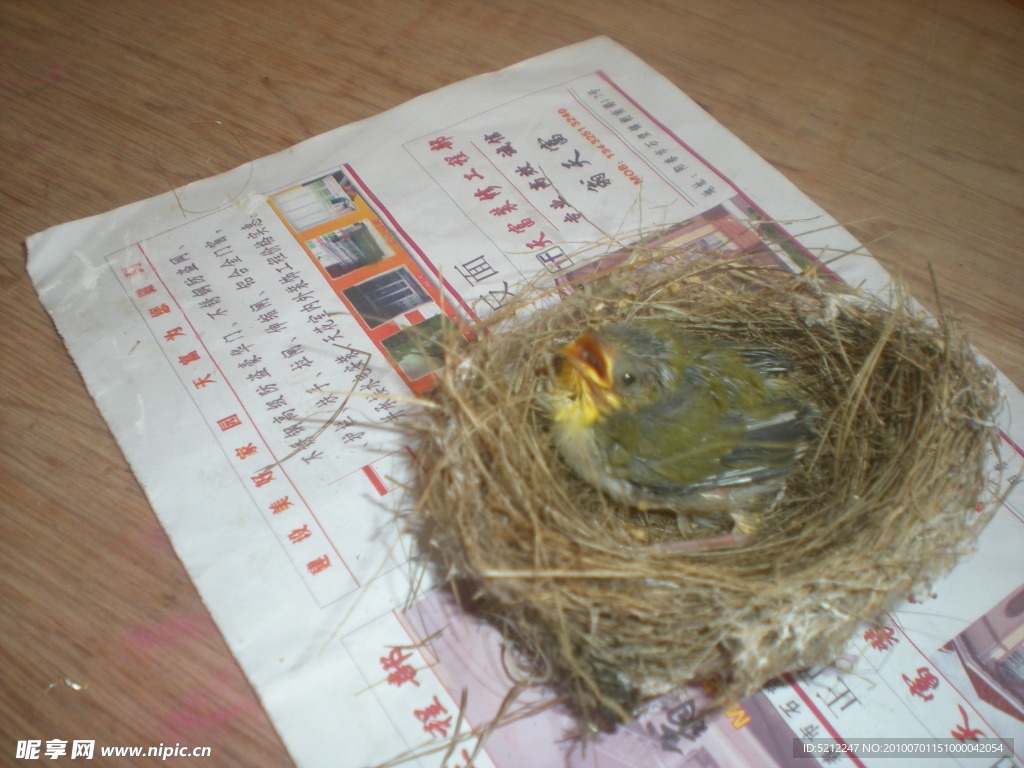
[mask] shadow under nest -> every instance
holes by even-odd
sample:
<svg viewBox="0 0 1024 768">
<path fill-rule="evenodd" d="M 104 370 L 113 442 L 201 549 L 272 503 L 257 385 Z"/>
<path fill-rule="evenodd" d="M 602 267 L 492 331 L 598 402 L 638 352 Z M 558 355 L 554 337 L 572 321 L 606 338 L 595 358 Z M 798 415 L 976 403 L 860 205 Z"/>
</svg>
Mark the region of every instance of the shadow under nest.
<svg viewBox="0 0 1024 768">
<path fill-rule="evenodd" d="M 703 681 L 721 706 L 736 702 L 783 673 L 835 661 L 855 631 L 949 570 L 971 544 L 990 514 L 977 504 L 986 483 L 982 464 L 996 434 L 993 422 L 999 399 L 992 370 L 980 363 L 953 319 L 923 317 L 899 294 L 891 307 L 826 277 L 709 259 L 689 263 L 670 253 L 636 253 L 630 263 L 575 284 L 558 303 L 537 300 L 483 322 L 471 340 L 457 333 L 445 340 L 445 364 L 419 427 L 416 526 L 422 555 L 472 610 L 498 628 L 577 717 L 583 733 L 629 720 L 648 699 L 688 682 Z M 784 486 L 759 509 L 760 529 L 746 546 L 681 552 L 660 545 L 681 538 L 674 515 L 623 507 L 574 476 L 553 446 L 542 398 L 549 387 L 552 354 L 584 331 L 609 323 L 656 317 L 669 319 L 690 333 L 774 348 L 793 361 L 792 381 L 820 411 L 819 440 Z"/>
</svg>

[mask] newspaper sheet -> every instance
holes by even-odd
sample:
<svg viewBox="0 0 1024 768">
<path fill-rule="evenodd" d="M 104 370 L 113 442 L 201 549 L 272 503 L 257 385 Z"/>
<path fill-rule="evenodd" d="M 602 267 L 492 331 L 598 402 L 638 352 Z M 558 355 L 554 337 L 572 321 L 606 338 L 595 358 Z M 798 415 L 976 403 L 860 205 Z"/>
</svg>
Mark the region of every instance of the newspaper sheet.
<svg viewBox="0 0 1024 768">
<path fill-rule="evenodd" d="M 29 268 L 39 293 L 206 604 L 299 766 L 373 766 L 409 753 L 414 766 L 698 766 L 919 765 L 923 756 L 891 748 L 894 739 L 945 740 L 968 750 L 928 754 L 928 765 L 1020 766 L 1024 747 L 1024 515 L 1020 488 L 1023 399 L 1007 380 L 1003 453 L 992 456 L 992 495 L 1006 498 L 971 556 L 919 603 L 909 603 L 851 641 L 849 666 L 793 673 L 728 711 L 700 718 L 698 693 L 679 692 L 585 750 L 563 739 L 573 723 L 553 709 L 492 732 L 478 753 L 473 738 L 446 749 L 451 739 L 491 720 L 518 671 L 495 631 L 462 614 L 443 591 L 421 585 L 412 604 L 410 552 L 394 518 L 411 465 L 395 430 L 439 363 L 418 342 L 439 328 L 444 316 L 483 317 L 514 300 L 518 285 L 539 275 L 554 281 L 584 264 L 584 245 L 655 228 L 670 242 L 705 249 L 764 249 L 791 267 L 848 254 L 830 267 L 850 283 L 882 291 L 889 277 L 844 229 L 663 77 L 608 39 L 596 39 L 422 96 L 377 117 L 331 131 L 268 158 L 109 213 L 53 228 L 30 238 Z M 969 745 L 1015 737 L 1017 746 L 979 755 Z"/>
</svg>

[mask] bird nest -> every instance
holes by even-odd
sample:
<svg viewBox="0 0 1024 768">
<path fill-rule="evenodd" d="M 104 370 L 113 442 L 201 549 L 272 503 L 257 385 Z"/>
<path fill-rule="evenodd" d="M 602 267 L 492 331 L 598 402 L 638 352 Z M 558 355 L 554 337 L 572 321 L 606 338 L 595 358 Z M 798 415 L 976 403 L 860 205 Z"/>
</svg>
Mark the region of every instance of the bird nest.
<svg viewBox="0 0 1024 768">
<path fill-rule="evenodd" d="M 628 720 L 650 698 L 687 682 L 703 682 L 719 705 L 737 701 L 783 673 L 835 661 L 858 628 L 926 587 L 966 552 L 990 514 L 978 501 L 986 484 L 982 463 L 994 437 L 993 419 L 999 400 L 992 370 L 979 362 L 954 320 L 944 315 L 927 319 L 898 294 L 887 304 L 820 276 L 718 259 L 687 260 L 678 254 L 637 251 L 625 265 L 559 287 L 560 302 L 544 291 L 482 323 L 475 333 L 454 334 L 444 342 L 445 363 L 430 397 L 417 453 L 420 464 L 416 515 L 422 554 L 469 608 L 493 624 L 576 714 L 585 732 Z M 791 379 L 820 413 L 819 438 L 781 489 L 756 510 L 761 525 L 753 539 L 738 547 L 677 548 L 682 534 L 673 515 L 621 506 L 573 475 L 554 447 L 543 399 L 550 385 L 552 354 L 588 328 L 649 318 L 669 319 L 691 334 L 773 348 L 793 362 Z"/>
</svg>

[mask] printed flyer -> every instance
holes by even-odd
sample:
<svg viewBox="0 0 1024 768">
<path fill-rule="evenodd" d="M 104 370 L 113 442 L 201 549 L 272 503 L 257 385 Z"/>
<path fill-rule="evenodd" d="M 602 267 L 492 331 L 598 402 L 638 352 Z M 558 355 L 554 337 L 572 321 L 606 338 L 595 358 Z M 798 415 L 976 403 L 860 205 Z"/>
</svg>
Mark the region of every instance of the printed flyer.
<svg viewBox="0 0 1024 768">
<path fill-rule="evenodd" d="M 440 366 L 435 341 L 450 321 L 481 319 L 512 303 L 525 282 L 558 285 L 592 269 L 596 259 L 653 231 L 662 245 L 745 255 L 797 269 L 824 262 L 848 283 L 882 292 L 889 276 L 844 229 L 663 77 L 608 39 L 595 39 L 418 98 L 377 117 L 346 126 L 235 170 L 96 217 L 54 227 L 29 239 L 31 276 L 88 386 L 222 633 L 246 673 L 298 766 L 513 768 L 517 766 L 895 766 L 921 764 L 919 755 L 878 753 L 862 739 L 936 739 L 963 745 L 1005 739 L 988 757 L 953 750 L 929 757 L 928 766 L 1024 766 L 1024 496 L 1021 491 L 1024 398 L 1006 379 L 1002 451 L 991 458 L 991 494 L 1000 506 L 972 553 L 920 603 L 909 603 L 852 641 L 849 664 L 792 674 L 723 713 L 699 717 L 699 698 L 683 692 L 654 702 L 638 719 L 584 746 L 565 738 L 574 723 L 531 689 L 514 704 L 512 722 L 478 739 L 523 671 L 495 630 L 460 611 L 447 591 L 420 581 L 400 519 L 407 510 L 411 449 L 401 428 Z M 820 750 L 797 754 L 802 742 Z"/>
</svg>

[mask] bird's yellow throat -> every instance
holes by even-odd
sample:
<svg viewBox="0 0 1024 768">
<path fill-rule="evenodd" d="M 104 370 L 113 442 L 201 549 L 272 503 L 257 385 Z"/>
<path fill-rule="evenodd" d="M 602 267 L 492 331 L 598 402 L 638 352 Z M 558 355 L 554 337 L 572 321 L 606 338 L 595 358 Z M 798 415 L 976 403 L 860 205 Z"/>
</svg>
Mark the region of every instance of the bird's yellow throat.
<svg viewBox="0 0 1024 768">
<path fill-rule="evenodd" d="M 566 427 L 579 429 L 588 428 L 601 418 L 609 413 L 619 409 L 622 405 L 621 399 L 612 389 L 594 381 L 574 365 L 568 365 L 557 375 L 555 391 L 556 404 L 553 413 L 554 421 Z"/>
</svg>

